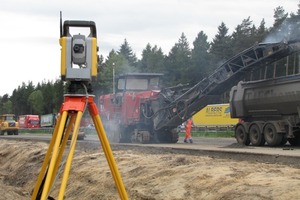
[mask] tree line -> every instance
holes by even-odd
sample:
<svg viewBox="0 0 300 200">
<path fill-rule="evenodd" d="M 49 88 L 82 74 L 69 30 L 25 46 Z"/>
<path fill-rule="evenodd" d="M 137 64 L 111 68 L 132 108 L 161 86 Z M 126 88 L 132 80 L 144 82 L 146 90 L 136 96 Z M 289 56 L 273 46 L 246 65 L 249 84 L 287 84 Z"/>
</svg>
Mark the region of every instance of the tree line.
<svg viewBox="0 0 300 200">
<path fill-rule="evenodd" d="M 209 75 L 219 66 L 229 58 L 259 42 L 279 42 L 283 40 L 292 40 L 297 39 L 300 34 L 300 4 L 298 4 L 298 10 L 294 13 L 287 13 L 281 5 L 274 9 L 274 23 L 270 28 L 266 27 L 263 18 L 257 27 L 249 16 L 236 26 L 232 34 L 229 34 L 229 30 L 224 21 L 218 27 L 218 31 L 210 43 L 206 34 L 202 31 L 200 31 L 191 46 L 183 32 L 178 40 L 171 49 L 168 54 L 164 54 L 161 48 L 156 45 L 147 44 L 145 48 L 142 52 L 141 59 L 137 58 L 126 38 L 117 51 L 112 49 L 107 57 L 100 56 L 98 79 L 93 85 L 94 92 L 96 96 L 112 92 L 113 78 L 113 70 L 116 75 L 131 72 L 145 72 L 164 73 L 162 83 L 164 87 L 174 86 L 180 83 L 194 85 Z M 65 83 L 59 80 L 53 81 L 43 81 L 35 86 L 31 81 L 24 83 L 13 91 L 10 97 L 7 93 L 0 97 L 0 113 L 13 113 L 17 115 L 28 114 L 38 114 L 57 113 L 63 101 L 63 96 L 65 88 Z M 295 56 L 295 62 L 289 62 L 289 65 L 299 63 L 298 57 Z M 282 60 L 278 65 L 286 67 L 287 63 Z M 276 71 L 280 75 L 281 71 L 285 71 L 280 69 Z M 289 73 L 297 73 L 300 71 L 295 70 Z"/>
</svg>

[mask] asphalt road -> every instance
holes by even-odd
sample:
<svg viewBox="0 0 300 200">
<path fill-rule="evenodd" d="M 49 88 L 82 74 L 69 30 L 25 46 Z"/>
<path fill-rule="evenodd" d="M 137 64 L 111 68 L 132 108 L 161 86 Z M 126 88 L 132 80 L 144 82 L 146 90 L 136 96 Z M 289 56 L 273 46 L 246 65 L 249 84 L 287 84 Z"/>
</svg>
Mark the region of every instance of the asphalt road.
<svg viewBox="0 0 300 200">
<path fill-rule="evenodd" d="M 270 163 L 279 163 L 300 166 L 300 147 L 293 147 L 289 145 L 278 147 L 271 147 L 265 146 L 261 147 L 249 146 L 238 144 L 234 138 L 193 138 L 194 142 L 192 143 L 183 143 L 183 138 L 180 138 L 178 143 L 172 144 L 125 144 L 111 143 L 112 150 L 125 149 L 137 149 L 141 151 L 152 153 L 175 153 L 199 155 L 215 157 L 227 159 L 248 160 L 258 161 Z M 21 134 L 19 135 L 1 135 L 0 139 L 27 140 L 25 141 L 42 141 L 49 142 L 52 136 L 48 134 Z M 87 134 L 84 140 L 78 140 L 77 145 L 78 148 L 87 149 L 95 148 L 99 149 L 101 143 L 100 142 L 97 135 L 93 135 Z"/>
<path fill-rule="evenodd" d="M 236 142 L 235 138 L 199 138 L 195 137 L 197 138 L 193 138 L 193 144 L 188 143 L 183 143 L 183 138 L 179 138 L 179 139 L 178 143 L 174 144 L 170 144 L 172 145 L 185 144 L 185 147 L 191 146 L 195 147 L 196 146 L 200 147 L 203 146 L 220 147 L 224 147 L 236 144 Z M 14 139 L 31 140 L 35 140 L 48 141 L 51 139 L 52 135 L 48 134 L 20 134 L 18 135 L 1 135 L 0 138 L 7 139 Z M 83 141 L 90 141 L 95 142 L 99 141 L 98 135 L 94 134 L 86 134 L 86 136 Z M 166 144 L 158 144 L 161 145 L 168 145 Z"/>
</svg>

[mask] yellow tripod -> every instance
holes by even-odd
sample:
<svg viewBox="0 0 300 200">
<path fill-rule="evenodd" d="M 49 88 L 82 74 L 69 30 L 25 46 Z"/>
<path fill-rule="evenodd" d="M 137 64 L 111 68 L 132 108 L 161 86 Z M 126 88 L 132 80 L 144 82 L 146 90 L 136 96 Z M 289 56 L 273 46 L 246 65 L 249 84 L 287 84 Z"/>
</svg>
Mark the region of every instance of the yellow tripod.
<svg viewBox="0 0 300 200">
<path fill-rule="evenodd" d="M 120 197 L 123 200 L 128 199 L 127 194 L 113 156 L 112 151 L 100 118 L 96 104 L 94 102 L 94 95 L 68 94 L 64 96 L 64 102 L 60 109 L 60 115 L 54 130 L 53 135 L 51 140 L 39 175 L 32 195 L 32 200 L 38 200 L 36 199 L 46 200 L 48 197 L 56 175 L 60 165 L 70 132 L 73 128 L 70 150 L 66 160 L 65 167 L 58 196 L 58 199 L 63 199 L 66 188 L 67 182 L 74 153 L 81 119 L 85 108 L 87 107 L 92 118 L 100 141 L 108 163 L 114 180 Z"/>
</svg>

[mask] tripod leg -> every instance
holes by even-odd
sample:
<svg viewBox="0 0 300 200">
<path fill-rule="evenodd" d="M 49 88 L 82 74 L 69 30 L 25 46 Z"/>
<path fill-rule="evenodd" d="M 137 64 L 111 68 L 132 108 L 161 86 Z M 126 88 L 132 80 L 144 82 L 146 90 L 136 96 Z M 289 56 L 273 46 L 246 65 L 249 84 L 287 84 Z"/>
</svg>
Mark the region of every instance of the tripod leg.
<svg viewBox="0 0 300 200">
<path fill-rule="evenodd" d="M 68 178 L 74 153 L 76 145 L 76 143 L 78 135 L 80 123 L 83 113 L 80 111 L 78 111 L 77 114 L 71 141 L 70 151 L 68 155 L 67 160 L 64 171 L 61 185 L 58 198 L 59 200 L 62 199 L 63 199 L 65 192 L 66 187 Z"/>
<path fill-rule="evenodd" d="M 42 182 L 44 178 L 47 168 L 48 164 L 49 164 L 49 160 L 50 160 L 53 149 L 54 144 L 57 136 L 58 130 L 59 125 L 61 120 L 61 114 L 59 118 L 58 117 L 58 122 L 55 127 L 54 130 L 51 141 L 50 141 L 48 149 L 43 162 L 40 173 L 39 174 L 37 181 L 32 194 L 32 200 L 36 200 L 37 198 L 38 193 L 42 184 Z"/>
<path fill-rule="evenodd" d="M 61 143 L 61 145 L 57 160 L 56 165 L 55 163 L 54 172 L 52 173 L 57 174 L 58 169 L 60 165 L 59 165 L 61 161 L 62 155 L 63 157 L 63 153 L 65 149 L 69 136 L 70 133 L 76 118 L 76 116 L 74 115 L 72 115 L 68 123 L 67 125 L 66 123 L 67 128 L 64 134 L 63 139 Z M 50 184 L 50 188 L 51 188 L 55 179 L 55 176 L 52 176 L 51 182 Z"/>
<path fill-rule="evenodd" d="M 114 159 L 110 145 L 108 140 L 102 123 L 100 118 L 96 104 L 93 102 L 89 104 L 89 110 L 90 114 L 92 117 L 97 133 L 102 146 L 104 152 L 111 171 L 120 197 L 123 200 L 127 200 L 128 198 L 123 182 Z"/>
<path fill-rule="evenodd" d="M 51 183 L 53 179 L 52 175 L 53 177 L 54 168 L 56 164 L 58 155 L 59 147 L 63 134 L 64 127 L 66 122 L 67 115 L 67 111 L 63 111 L 62 115 L 60 119 L 59 125 L 57 133 L 57 138 L 56 136 L 55 141 L 49 167 L 45 182 L 44 188 L 41 199 L 47 199 L 48 194 L 50 190 Z"/>
</svg>

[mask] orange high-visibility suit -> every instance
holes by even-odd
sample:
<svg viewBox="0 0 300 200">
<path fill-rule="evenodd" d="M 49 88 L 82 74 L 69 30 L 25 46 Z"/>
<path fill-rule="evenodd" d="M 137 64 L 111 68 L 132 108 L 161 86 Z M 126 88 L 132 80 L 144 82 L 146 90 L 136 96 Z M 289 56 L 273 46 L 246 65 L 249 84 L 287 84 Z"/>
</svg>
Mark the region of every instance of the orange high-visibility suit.
<svg viewBox="0 0 300 200">
<path fill-rule="evenodd" d="M 186 121 L 185 130 L 186 132 L 184 142 L 188 143 L 186 142 L 190 141 L 188 142 L 192 143 L 191 131 L 193 122 L 191 121 L 193 120 L 189 119 Z"/>
</svg>

